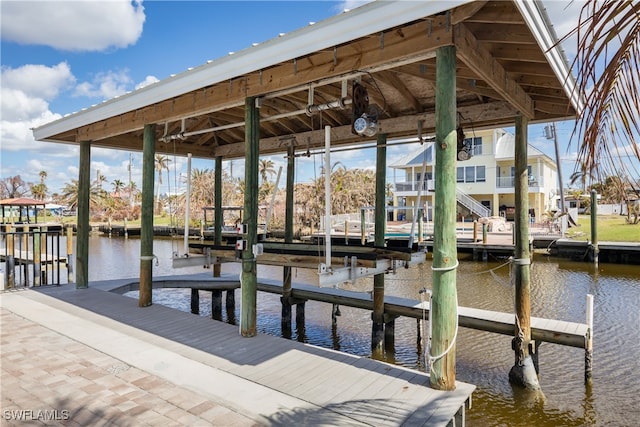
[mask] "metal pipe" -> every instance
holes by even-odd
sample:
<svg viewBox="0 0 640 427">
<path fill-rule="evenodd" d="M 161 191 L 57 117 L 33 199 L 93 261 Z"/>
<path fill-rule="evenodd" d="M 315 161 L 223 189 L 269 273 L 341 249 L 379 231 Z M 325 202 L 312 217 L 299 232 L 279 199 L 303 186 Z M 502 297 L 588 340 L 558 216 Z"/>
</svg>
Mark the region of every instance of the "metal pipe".
<svg viewBox="0 0 640 427">
<path fill-rule="evenodd" d="M 322 111 L 337 108 L 343 109 L 348 105 L 352 104 L 352 99 L 340 99 L 323 104 L 313 105 L 309 105 L 304 109 L 300 109 L 263 118 L 260 118 L 261 122 L 270 122 L 293 116 L 305 114 L 309 116 Z M 184 132 L 184 128 L 180 133 L 161 137 L 159 141 L 164 142 L 180 139 L 182 140 L 188 137 L 208 133 L 245 126 L 245 122 L 243 121 L 214 127 L 187 132 Z"/>
<path fill-rule="evenodd" d="M 184 238 L 184 256 L 188 256 L 189 252 L 189 247 L 188 242 L 189 234 L 190 212 L 190 206 L 191 184 L 191 166 L 192 154 L 188 152 L 187 161 L 187 175 L 186 179 L 187 183 L 186 196 L 185 215 Z"/>
<path fill-rule="evenodd" d="M 331 266 L 331 205 L 330 182 L 331 169 L 330 156 L 331 126 L 326 125 L 325 128 L 325 252 L 326 256 L 325 263 L 328 270 Z"/>
</svg>

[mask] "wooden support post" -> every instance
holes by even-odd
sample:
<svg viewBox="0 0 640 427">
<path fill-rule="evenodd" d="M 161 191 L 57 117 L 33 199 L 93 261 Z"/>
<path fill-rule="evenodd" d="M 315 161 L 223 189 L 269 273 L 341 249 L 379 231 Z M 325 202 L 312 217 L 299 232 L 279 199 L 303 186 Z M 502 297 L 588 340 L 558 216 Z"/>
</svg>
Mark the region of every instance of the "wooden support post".
<svg viewBox="0 0 640 427">
<path fill-rule="evenodd" d="M 528 119 L 518 114 L 516 118 L 515 135 L 515 231 L 515 257 L 513 261 L 515 278 L 515 336 L 512 343 L 512 347 L 515 353 L 515 362 L 509 373 L 509 379 L 512 384 L 531 390 L 540 390 L 540 385 L 530 353 L 531 331 L 530 284 L 530 260 L 529 237 L 528 204 L 528 170 L 527 166 L 528 124 Z"/>
<path fill-rule="evenodd" d="M 424 229 L 423 224 L 424 213 L 422 208 L 418 208 L 418 217 L 417 221 L 418 229 L 418 236 L 417 241 L 418 243 L 422 243 L 424 238 L 423 233 L 424 233 Z"/>
<path fill-rule="evenodd" d="M 7 255 L 6 266 L 5 287 L 6 289 L 15 288 L 15 238 L 16 236 L 10 226 L 11 225 L 7 225 L 6 228 L 7 233 L 6 238 Z"/>
<path fill-rule="evenodd" d="M 483 223 L 482 226 L 482 243 L 486 245 L 488 241 L 488 225 L 485 223 Z"/>
<path fill-rule="evenodd" d="M 199 315 L 200 309 L 199 311 L 200 306 L 199 289 L 193 288 L 191 288 L 190 309 L 192 314 L 193 314 Z"/>
<path fill-rule="evenodd" d="M 34 277 L 33 286 L 42 286 L 41 273 L 42 263 L 41 250 L 42 250 L 40 234 L 40 229 L 36 227 L 33 231 L 33 273 Z"/>
<path fill-rule="evenodd" d="M 240 330 L 242 337 L 254 337 L 257 333 L 256 325 L 257 321 L 256 305 L 257 297 L 257 264 L 253 252 L 253 245 L 257 243 L 257 222 L 258 184 L 259 142 L 260 137 L 259 118 L 259 112 L 256 106 L 256 97 L 247 97 L 245 103 L 245 169 L 244 220 L 247 227 L 247 234 L 243 236 L 247 246 L 242 252 L 241 295 L 242 293 Z"/>
<path fill-rule="evenodd" d="M 23 236 L 23 247 L 25 251 L 29 251 L 29 239 L 30 225 L 26 224 L 22 227 L 23 233 L 22 238 Z"/>
<path fill-rule="evenodd" d="M 301 302 L 296 304 L 296 328 L 298 336 L 299 341 L 303 335 L 304 337 L 305 329 L 305 302 Z"/>
<path fill-rule="evenodd" d="M 227 322 L 231 324 L 235 324 L 235 289 L 230 289 L 226 291 L 226 306 L 227 318 Z"/>
<path fill-rule="evenodd" d="M 432 304 L 430 314 L 433 332 L 430 359 L 431 366 L 430 383 L 433 388 L 441 390 L 455 390 L 455 357 L 456 349 L 455 340 L 457 333 L 457 303 L 456 280 L 457 257 L 456 238 L 456 168 L 457 146 L 456 81 L 456 49 L 453 45 L 439 48 L 436 53 L 436 147 L 435 196 L 433 261 L 432 265 L 433 275 L 432 283 L 433 291 Z"/>
<path fill-rule="evenodd" d="M 217 320 L 222 320 L 222 290 L 212 290 L 211 313 L 212 319 Z"/>
<path fill-rule="evenodd" d="M 73 227 L 66 227 L 66 252 L 67 256 L 66 260 L 67 264 L 67 279 L 68 283 L 73 283 L 73 260 L 72 262 L 73 254 Z"/>
<path fill-rule="evenodd" d="M 591 244 L 592 258 L 595 265 L 597 266 L 599 261 L 598 235 L 597 232 L 597 194 L 596 190 L 591 190 L 591 212 L 590 216 L 591 236 Z"/>
<path fill-rule="evenodd" d="M 141 250 L 140 263 L 139 307 L 144 307 L 152 305 L 152 263 L 154 258 L 153 249 L 154 196 L 155 151 L 155 124 L 148 124 L 144 126 L 143 137 L 143 172 L 141 214 L 140 246 Z"/>
<path fill-rule="evenodd" d="M 361 209 L 360 212 L 361 235 L 361 244 L 362 246 L 366 245 L 366 214 L 365 209 Z"/>
<path fill-rule="evenodd" d="M 348 245 L 349 243 L 349 223 L 348 219 L 345 219 L 344 226 L 344 241 L 345 245 Z"/>
<path fill-rule="evenodd" d="M 332 326 L 337 326 L 337 316 L 338 318 L 341 314 L 339 307 L 339 304 L 332 304 Z"/>
<path fill-rule="evenodd" d="M 378 247 L 383 247 L 385 243 L 385 239 L 386 207 L 385 203 L 386 181 L 386 152 L 387 134 L 379 134 L 377 138 L 376 161 L 376 185 L 375 208 L 375 230 L 374 245 Z M 373 296 L 372 329 L 372 350 L 377 351 L 382 351 L 384 347 L 384 293 L 385 277 L 384 273 L 374 275 Z"/>
<path fill-rule="evenodd" d="M 295 170 L 295 150 L 293 145 L 290 145 L 287 150 L 286 194 L 285 197 L 285 226 L 284 243 L 292 243 L 294 234 L 293 226 L 294 200 Z M 292 306 L 290 302 L 292 286 L 292 268 L 289 266 L 283 266 L 283 291 L 281 299 L 281 328 L 283 337 L 288 338 L 292 337 Z"/>
<path fill-rule="evenodd" d="M 473 242 L 476 243 L 477 241 L 478 234 L 477 227 L 478 223 L 477 220 L 474 220 L 473 225 Z"/>
<path fill-rule="evenodd" d="M 395 353 L 395 318 L 397 318 L 393 316 L 389 316 L 385 321 L 384 328 L 384 344 L 385 350 L 388 356 Z"/>
<path fill-rule="evenodd" d="M 223 158 L 221 156 L 217 156 L 215 160 L 214 203 L 214 244 L 218 246 L 222 245 L 223 212 L 222 189 L 223 173 L 222 162 Z M 217 262 L 213 267 L 213 277 L 220 277 L 221 273 L 221 264 Z"/>
<path fill-rule="evenodd" d="M 587 294 L 586 317 L 586 322 L 588 327 L 586 340 L 585 347 L 585 383 L 590 385 L 592 380 L 592 369 L 593 347 L 593 329 L 594 323 L 593 310 L 594 298 L 592 294 Z"/>
<path fill-rule="evenodd" d="M 90 141 L 80 141 L 80 148 L 79 174 L 78 185 L 77 214 L 76 253 L 75 259 L 76 281 L 75 279 L 77 289 L 88 287 L 88 266 L 89 232 L 90 230 L 89 217 L 90 178 Z"/>
</svg>

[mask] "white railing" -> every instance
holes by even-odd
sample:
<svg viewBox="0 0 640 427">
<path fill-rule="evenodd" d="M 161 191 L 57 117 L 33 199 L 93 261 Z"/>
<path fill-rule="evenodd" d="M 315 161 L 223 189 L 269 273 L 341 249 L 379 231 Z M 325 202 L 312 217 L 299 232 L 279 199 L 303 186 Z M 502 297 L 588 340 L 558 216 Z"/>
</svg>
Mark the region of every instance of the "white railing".
<svg viewBox="0 0 640 427">
<path fill-rule="evenodd" d="M 416 181 L 396 182 L 394 183 L 396 192 L 409 192 L 413 191 L 417 192 L 421 184 L 422 186 L 422 190 L 423 194 L 430 189 L 434 189 L 434 180 L 427 180 L 425 181 Z"/>
<path fill-rule="evenodd" d="M 469 209 L 472 213 L 477 215 L 481 217 L 486 217 L 490 216 L 490 210 L 479 202 L 470 196 L 458 189 L 456 189 L 456 198 L 458 202 Z"/>
<path fill-rule="evenodd" d="M 510 176 L 508 177 L 496 177 L 496 188 L 515 188 L 515 177 Z M 528 183 L 530 187 L 539 187 L 543 186 L 543 178 L 540 176 L 529 176 L 529 183 Z"/>
</svg>

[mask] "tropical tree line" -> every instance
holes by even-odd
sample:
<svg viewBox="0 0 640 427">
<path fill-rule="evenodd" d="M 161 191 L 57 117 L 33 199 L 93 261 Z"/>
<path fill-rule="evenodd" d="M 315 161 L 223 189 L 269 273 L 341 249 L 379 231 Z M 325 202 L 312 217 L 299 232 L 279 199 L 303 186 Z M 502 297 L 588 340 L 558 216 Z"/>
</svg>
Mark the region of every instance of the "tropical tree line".
<svg viewBox="0 0 640 427">
<path fill-rule="evenodd" d="M 140 215 L 141 191 L 134 182 L 127 182 L 118 178 L 111 181 L 98 171 L 89 188 L 89 205 L 91 221 L 102 222 L 129 220 L 137 220 Z M 331 199 L 332 213 L 339 214 L 359 212 L 360 207 L 373 205 L 375 201 L 375 174 L 372 170 L 355 169 L 349 170 L 338 161 L 331 168 L 329 175 L 332 190 Z M 64 185 L 59 193 L 49 194 L 46 185 L 47 172 L 41 170 L 39 183 L 26 183 L 19 175 L 2 179 L 0 183 L 0 198 L 9 198 L 29 196 L 43 201 L 48 200 L 76 211 L 78 203 L 78 180 L 74 179 Z M 320 176 L 310 182 L 296 184 L 294 188 L 294 222 L 298 228 L 317 228 L 324 213 L 325 200 L 324 187 L 326 171 L 322 170 Z M 269 220 L 269 230 L 284 229 L 286 189 L 277 187 L 273 179 L 276 174 L 273 160 L 261 159 L 259 163 L 260 182 L 257 191 L 260 223 L 265 223 L 270 204 L 273 198 L 272 214 Z M 187 205 L 185 192 L 161 195 L 159 189 L 169 170 L 171 159 L 166 156 L 158 154 L 155 159 L 156 181 L 154 199 L 154 214 L 161 217 L 168 217 L 172 225 L 183 227 Z M 190 226 L 199 226 L 204 217 L 204 207 L 215 205 L 215 170 L 194 168 L 191 173 L 189 210 Z M 222 206 L 244 206 L 245 180 L 233 177 L 223 169 L 222 174 Z M 237 220 L 240 215 L 236 212 L 236 217 L 225 218 L 230 222 Z M 186 182 L 183 176 L 181 186 L 186 188 Z"/>
</svg>

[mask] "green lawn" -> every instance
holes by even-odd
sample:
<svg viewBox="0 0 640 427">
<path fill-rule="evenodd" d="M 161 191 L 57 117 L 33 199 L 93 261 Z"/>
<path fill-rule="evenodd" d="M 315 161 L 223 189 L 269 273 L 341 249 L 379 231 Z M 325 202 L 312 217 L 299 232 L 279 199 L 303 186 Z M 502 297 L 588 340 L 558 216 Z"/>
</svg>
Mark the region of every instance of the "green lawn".
<svg viewBox="0 0 640 427">
<path fill-rule="evenodd" d="M 631 225 L 626 223 L 626 217 L 618 215 L 599 215 L 597 218 L 597 235 L 598 241 L 638 242 L 640 242 L 640 224 Z M 591 240 L 591 219 L 589 215 L 579 215 L 578 220 L 578 227 L 572 227 L 567 231 L 567 236 L 579 240 Z"/>
</svg>

